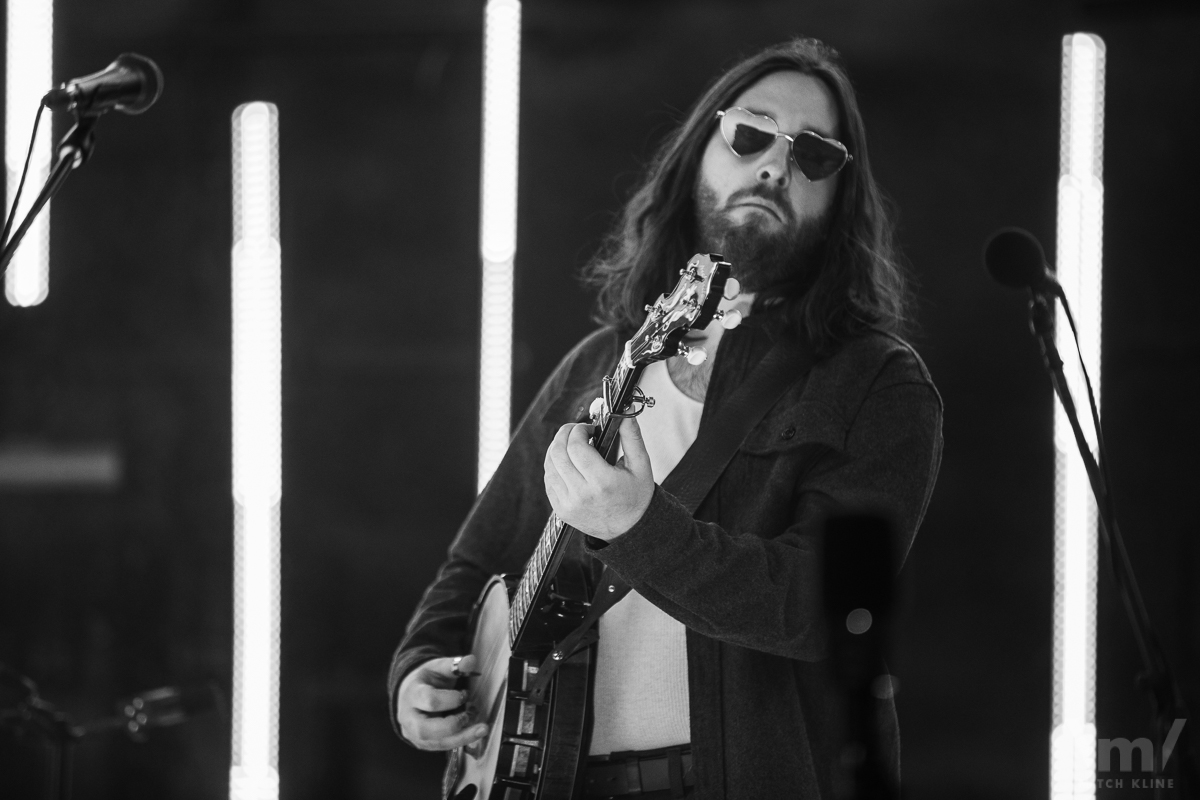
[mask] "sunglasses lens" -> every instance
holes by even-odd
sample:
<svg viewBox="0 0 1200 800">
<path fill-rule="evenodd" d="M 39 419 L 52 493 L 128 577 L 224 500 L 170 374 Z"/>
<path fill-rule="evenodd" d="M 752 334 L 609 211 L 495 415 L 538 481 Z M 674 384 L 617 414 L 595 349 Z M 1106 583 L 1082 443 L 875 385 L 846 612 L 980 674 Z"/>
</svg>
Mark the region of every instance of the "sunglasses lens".
<svg viewBox="0 0 1200 800">
<path fill-rule="evenodd" d="M 804 175 L 811 181 L 817 181 L 834 175 L 842 168 L 848 159 L 846 151 L 836 145 L 806 131 L 797 136 L 793 145 L 793 153 L 796 163 Z"/>
<path fill-rule="evenodd" d="M 776 138 L 774 130 L 765 129 L 764 125 L 770 125 L 769 120 L 757 120 L 751 115 L 738 109 L 729 109 L 722 118 L 721 123 L 722 134 L 730 147 L 738 156 L 747 156 L 763 151 L 772 145 Z"/>
</svg>

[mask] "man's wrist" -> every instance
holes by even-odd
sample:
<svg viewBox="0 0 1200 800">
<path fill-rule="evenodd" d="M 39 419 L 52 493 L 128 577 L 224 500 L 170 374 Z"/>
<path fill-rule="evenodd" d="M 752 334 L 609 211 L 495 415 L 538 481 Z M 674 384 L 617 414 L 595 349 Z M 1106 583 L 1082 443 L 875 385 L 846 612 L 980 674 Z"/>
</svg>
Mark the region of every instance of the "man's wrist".
<svg viewBox="0 0 1200 800">
<path fill-rule="evenodd" d="M 653 498 L 653 488 L 636 507 L 632 509 L 627 515 L 623 515 L 622 525 L 618 526 L 610 526 L 610 530 L 587 534 L 592 537 L 606 542 L 611 542 L 632 530 L 643 518 Z"/>
<path fill-rule="evenodd" d="M 642 572 L 644 567 L 660 561 L 658 554 L 677 549 L 669 542 L 674 532 L 693 521 L 687 510 L 671 495 L 656 484 L 646 507 L 636 522 L 619 536 L 613 536 L 607 541 L 594 537 L 588 539 L 585 543 L 588 550 L 597 553 L 604 551 L 603 562 L 620 561 L 623 569 L 629 571 L 631 575 Z"/>
</svg>

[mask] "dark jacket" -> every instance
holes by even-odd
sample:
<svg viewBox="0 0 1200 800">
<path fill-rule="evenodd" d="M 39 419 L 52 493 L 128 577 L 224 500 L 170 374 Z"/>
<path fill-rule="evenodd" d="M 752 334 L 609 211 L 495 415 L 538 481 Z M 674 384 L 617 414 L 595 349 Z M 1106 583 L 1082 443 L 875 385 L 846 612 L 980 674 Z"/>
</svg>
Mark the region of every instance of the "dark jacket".
<svg viewBox="0 0 1200 800">
<path fill-rule="evenodd" d="M 637 525 L 607 545 L 589 539 L 592 556 L 614 568 L 636 591 L 687 626 L 690 716 L 698 798 L 814 798 L 831 796 L 838 720 L 826 658 L 827 635 L 820 608 L 820 530 L 823 516 L 840 507 L 884 510 L 897 521 L 899 560 L 907 554 L 928 503 L 940 462 L 942 403 L 924 365 L 909 345 L 887 334 L 872 333 L 851 342 L 801 377 L 756 426 L 693 518 L 660 487 Z M 402 677 L 424 660 L 470 652 L 469 611 L 487 579 L 495 573 L 520 573 L 550 512 L 542 480 L 544 453 L 560 425 L 577 420 L 599 391 L 602 377 L 614 367 L 625 337 L 607 327 L 590 335 L 563 359 L 526 413 L 502 462 L 453 541 L 448 558 L 424 596 L 395 655 L 389 676 L 391 708 Z M 722 337 L 706 398 L 700 429 L 767 351 L 774 336 L 772 322 L 753 317 Z M 898 765 L 898 731 L 891 699 L 882 704 L 884 735 Z"/>
</svg>

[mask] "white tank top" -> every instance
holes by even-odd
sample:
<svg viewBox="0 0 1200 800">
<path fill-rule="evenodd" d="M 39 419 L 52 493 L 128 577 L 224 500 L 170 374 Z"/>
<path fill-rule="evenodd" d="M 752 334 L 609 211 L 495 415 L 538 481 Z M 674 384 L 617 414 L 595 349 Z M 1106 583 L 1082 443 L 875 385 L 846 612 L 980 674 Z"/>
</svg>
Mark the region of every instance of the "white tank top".
<svg viewBox="0 0 1200 800">
<path fill-rule="evenodd" d="M 594 693 L 594 726 L 589 754 L 597 755 L 634 750 L 648 750 L 690 742 L 689 699 L 685 627 L 633 590 L 600 618 L 598 653 Z M 698 431 L 703 404 L 684 395 L 673 383 L 664 362 L 654 362 L 645 369 L 639 384 L 645 394 L 655 399 L 655 405 L 645 409 L 638 418 L 656 483 L 660 483 L 672 471 L 695 439 Z"/>
</svg>

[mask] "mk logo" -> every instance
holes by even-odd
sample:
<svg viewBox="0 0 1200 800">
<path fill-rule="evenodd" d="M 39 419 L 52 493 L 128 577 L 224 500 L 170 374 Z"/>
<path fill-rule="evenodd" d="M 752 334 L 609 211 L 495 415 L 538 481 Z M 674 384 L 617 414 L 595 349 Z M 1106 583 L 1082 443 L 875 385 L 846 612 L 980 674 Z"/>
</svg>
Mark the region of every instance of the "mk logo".
<svg viewBox="0 0 1200 800">
<path fill-rule="evenodd" d="M 1131 741 L 1125 738 L 1109 739 L 1097 739 L 1098 757 L 1098 771 L 1103 772 L 1110 771 L 1112 751 L 1116 749 L 1119 753 L 1119 772 L 1133 772 L 1133 753 L 1136 748 L 1141 754 L 1141 768 L 1143 772 L 1154 772 L 1154 758 L 1153 743 L 1147 738 L 1143 737 Z M 1173 752 L 1187 719 L 1175 719 L 1162 745 L 1162 758 L 1160 770 L 1165 768 Z"/>
</svg>

